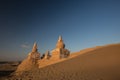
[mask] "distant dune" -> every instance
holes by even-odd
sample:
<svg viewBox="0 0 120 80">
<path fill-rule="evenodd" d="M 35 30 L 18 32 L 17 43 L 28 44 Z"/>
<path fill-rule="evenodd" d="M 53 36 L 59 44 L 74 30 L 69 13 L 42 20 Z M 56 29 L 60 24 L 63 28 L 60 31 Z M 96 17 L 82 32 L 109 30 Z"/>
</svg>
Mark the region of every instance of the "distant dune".
<svg viewBox="0 0 120 80">
<path fill-rule="evenodd" d="M 12 77 L 12 79 L 17 78 L 23 80 L 120 80 L 120 44 L 114 44 L 112 45 L 102 46 L 86 49 L 79 52 L 73 53 L 70 57 L 63 61 L 38 69 L 25 72 L 21 75 L 20 76 L 16 76 Z"/>
</svg>

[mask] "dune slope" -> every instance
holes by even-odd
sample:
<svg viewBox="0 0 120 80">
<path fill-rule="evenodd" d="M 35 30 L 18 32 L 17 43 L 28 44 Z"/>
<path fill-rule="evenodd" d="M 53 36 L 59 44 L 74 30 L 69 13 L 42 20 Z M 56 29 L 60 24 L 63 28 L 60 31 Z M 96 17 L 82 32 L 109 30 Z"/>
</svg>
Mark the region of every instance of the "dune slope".
<svg viewBox="0 0 120 80">
<path fill-rule="evenodd" d="M 40 80 L 120 80 L 120 48 L 120 44 L 114 44 L 116 45 L 111 45 L 105 46 L 88 51 L 86 53 L 82 54 L 80 52 L 74 53 L 78 56 L 69 59 L 62 62 L 61 62 L 48 66 L 45 67 L 35 71 L 32 70 L 28 72 L 24 72 L 19 78 L 22 78 L 22 80 Z M 77 54 L 81 54 L 82 55 L 79 55 Z"/>
</svg>

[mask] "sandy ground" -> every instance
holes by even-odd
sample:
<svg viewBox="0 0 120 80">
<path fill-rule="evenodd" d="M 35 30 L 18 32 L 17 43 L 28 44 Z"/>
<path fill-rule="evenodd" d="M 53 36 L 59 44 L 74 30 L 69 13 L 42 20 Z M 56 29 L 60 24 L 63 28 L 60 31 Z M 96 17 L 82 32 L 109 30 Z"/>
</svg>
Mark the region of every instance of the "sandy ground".
<svg viewBox="0 0 120 80">
<path fill-rule="evenodd" d="M 22 75 L 18 76 L 14 76 L 7 80 L 12 80 L 16 79 L 21 80 L 120 80 L 120 44 L 117 44 L 113 45 L 109 45 L 102 47 L 98 47 L 86 49 L 79 52 L 77 52 L 71 55 L 72 57 L 69 58 L 58 63 L 50 65 L 47 66 L 39 69 L 36 69 L 29 71 L 24 72 Z"/>
</svg>

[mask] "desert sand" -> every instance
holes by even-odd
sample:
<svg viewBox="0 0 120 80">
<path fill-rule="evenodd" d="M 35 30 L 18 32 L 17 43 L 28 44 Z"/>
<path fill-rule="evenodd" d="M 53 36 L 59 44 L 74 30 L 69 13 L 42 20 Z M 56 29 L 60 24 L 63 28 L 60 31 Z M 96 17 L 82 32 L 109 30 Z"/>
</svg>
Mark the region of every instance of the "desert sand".
<svg viewBox="0 0 120 80">
<path fill-rule="evenodd" d="M 40 68 L 32 69 L 33 70 L 23 72 L 22 75 L 17 76 L 7 77 L 8 78 L 4 80 L 120 80 L 120 44 L 112 44 L 114 45 L 110 45 L 104 46 L 91 48 L 83 50 L 82 51 L 71 54 L 68 58 L 62 61 Z"/>
</svg>

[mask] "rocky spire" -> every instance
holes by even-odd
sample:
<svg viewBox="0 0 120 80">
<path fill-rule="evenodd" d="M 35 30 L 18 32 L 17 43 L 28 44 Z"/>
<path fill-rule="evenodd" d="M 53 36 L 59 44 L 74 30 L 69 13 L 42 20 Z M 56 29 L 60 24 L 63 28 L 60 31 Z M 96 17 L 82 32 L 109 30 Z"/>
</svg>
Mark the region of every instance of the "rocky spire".
<svg viewBox="0 0 120 80">
<path fill-rule="evenodd" d="M 62 36 L 59 36 L 58 41 L 56 45 L 56 48 L 64 48 L 65 46 L 65 45 L 62 39 Z"/>
<path fill-rule="evenodd" d="M 38 51 L 37 47 L 37 43 L 35 42 L 32 49 L 32 52 L 29 53 L 28 59 L 32 59 L 30 60 L 35 59 L 37 60 L 40 59 L 40 53 Z"/>
<path fill-rule="evenodd" d="M 62 38 L 62 36 L 60 34 L 58 41 L 58 42 L 63 41 Z"/>
<path fill-rule="evenodd" d="M 35 42 L 32 49 L 32 52 L 29 53 L 27 58 L 24 60 L 22 62 L 18 67 L 15 74 L 17 75 L 22 73 L 22 72 L 31 70 L 36 69 L 38 68 L 38 64 L 37 63 L 40 58 L 40 54 L 37 50 L 37 43 Z M 20 72 L 20 73 L 19 74 L 19 72 Z"/>
<path fill-rule="evenodd" d="M 49 50 L 45 53 L 45 58 L 48 59 L 51 57 Z"/>
<path fill-rule="evenodd" d="M 37 43 L 35 42 L 32 49 L 32 52 L 37 52 Z"/>
</svg>

